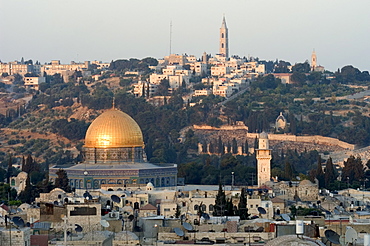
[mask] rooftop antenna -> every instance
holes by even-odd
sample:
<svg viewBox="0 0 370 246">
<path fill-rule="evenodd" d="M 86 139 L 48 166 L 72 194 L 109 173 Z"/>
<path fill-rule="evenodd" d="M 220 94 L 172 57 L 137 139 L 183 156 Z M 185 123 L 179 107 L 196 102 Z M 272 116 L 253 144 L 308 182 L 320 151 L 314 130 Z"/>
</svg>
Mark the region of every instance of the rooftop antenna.
<svg viewBox="0 0 370 246">
<path fill-rule="evenodd" d="M 173 54 L 172 53 L 172 19 L 170 22 L 170 43 L 169 47 L 170 45 L 169 50 L 169 55 Z"/>
</svg>

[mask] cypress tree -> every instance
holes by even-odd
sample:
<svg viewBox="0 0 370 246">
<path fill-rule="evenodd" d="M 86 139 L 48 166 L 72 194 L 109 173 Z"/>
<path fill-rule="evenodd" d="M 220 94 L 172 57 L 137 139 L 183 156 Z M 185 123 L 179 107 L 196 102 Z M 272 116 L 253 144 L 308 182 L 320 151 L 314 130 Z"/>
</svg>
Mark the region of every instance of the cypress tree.
<svg viewBox="0 0 370 246">
<path fill-rule="evenodd" d="M 216 196 L 214 210 L 213 215 L 216 216 L 223 216 L 225 211 L 226 205 L 226 198 L 225 193 L 222 188 L 221 181 L 219 183 L 219 187 L 218 192 Z"/>
<path fill-rule="evenodd" d="M 293 170 L 291 164 L 287 161 L 286 163 L 285 161 L 284 174 L 284 175 L 287 180 L 291 180 L 293 176 Z"/>
<path fill-rule="evenodd" d="M 55 187 L 64 190 L 66 192 L 71 192 L 71 189 L 69 185 L 69 180 L 66 171 L 62 169 L 59 169 L 56 173 L 58 177 L 55 180 Z"/>
<path fill-rule="evenodd" d="M 245 143 L 244 152 L 245 154 L 249 154 L 249 149 L 248 140 L 246 139 Z"/>
<path fill-rule="evenodd" d="M 245 188 L 242 188 L 240 197 L 238 205 L 238 208 L 237 215 L 239 215 L 241 220 L 247 220 L 250 214 L 248 214 L 247 202 L 246 191 L 245 193 Z"/>
<path fill-rule="evenodd" d="M 10 178 L 12 175 L 12 156 L 13 155 L 9 154 L 8 164 L 6 176 L 6 181 L 9 185 L 10 183 Z"/>
<path fill-rule="evenodd" d="M 142 95 L 140 96 L 145 97 L 145 83 L 143 83 L 142 86 Z"/>
<path fill-rule="evenodd" d="M 237 154 L 238 153 L 238 149 L 237 142 L 235 138 L 233 138 L 232 143 L 232 152 L 233 154 Z"/>
<path fill-rule="evenodd" d="M 327 160 L 326 164 L 324 178 L 325 176 L 325 187 L 328 188 L 330 184 L 334 182 L 335 181 L 337 176 L 335 171 L 334 166 L 332 162 L 332 158 L 331 157 Z"/>
<path fill-rule="evenodd" d="M 218 154 L 223 154 L 224 150 L 223 145 L 223 143 L 221 139 L 221 136 L 219 136 L 217 145 L 218 147 Z"/>
<path fill-rule="evenodd" d="M 318 164 L 316 172 L 316 177 L 319 182 L 319 186 L 320 188 L 325 187 L 325 179 L 323 171 L 322 164 L 321 156 L 319 154 L 318 159 Z"/>
<path fill-rule="evenodd" d="M 254 148 L 255 150 L 258 149 L 258 140 L 257 135 L 254 142 Z"/>
</svg>

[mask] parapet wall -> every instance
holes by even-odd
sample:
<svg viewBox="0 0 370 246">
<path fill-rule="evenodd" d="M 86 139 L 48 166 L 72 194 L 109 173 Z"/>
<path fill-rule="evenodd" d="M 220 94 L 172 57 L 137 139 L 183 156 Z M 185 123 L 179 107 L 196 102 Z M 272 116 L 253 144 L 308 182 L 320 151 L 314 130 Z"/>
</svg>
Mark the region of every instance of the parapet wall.
<svg viewBox="0 0 370 246">
<path fill-rule="evenodd" d="M 298 136 L 294 135 L 278 134 L 268 134 L 268 136 L 269 140 L 274 141 L 285 141 L 300 142 L 304 142 L 317 144 L 321 144 L 334 146 L 338 146 L 346 149 L 353 150 L 354 150 L 355 146 L 354 144 L 350 144 L 339 140 L 335 138 L 326 137 L 317 135 L 311 136 Z M 250 138 L 258 138 L 259 133 L 247 133 L 247 137 Z"/>
<path fill-rule="evenodd" d="M 217 127 L 213 127 L 208 125 L 193 125 L 193 129 L 196 130 L 218 130 L 216 131 L 225 130 L 248 130 L 248 127 L 244 125 L 224 125 L 218 128 Z"/>
</svg>

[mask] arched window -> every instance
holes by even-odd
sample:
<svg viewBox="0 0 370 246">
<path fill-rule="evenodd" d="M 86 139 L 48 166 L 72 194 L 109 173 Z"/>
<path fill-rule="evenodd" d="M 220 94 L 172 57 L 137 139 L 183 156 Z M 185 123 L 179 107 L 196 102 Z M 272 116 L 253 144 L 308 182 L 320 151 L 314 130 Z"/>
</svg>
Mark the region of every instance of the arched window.
<svg viewBox="0 0 370 246">
<path fill-rule="evenodd" d="M 224 33 L 222 33 L 221 36 L 221 38 L 224 38 Z"/>
<path fill-rule="evenodd" d="M 206 212 L 206 206 L 207 205 L 203 204 L 201 210 L 204 212 Z"/>
<path fill-rule="evenodd" d="M 214 207 L 211 203 L 209 206 L 209 210 L 211 213 L 214 209 Z"/>
<path fill-rule="evenodd" d="M 197 211 L 198 211 L 199 207 L 199 205 L 194 205 L 194 210 Z"/>
<path fill-rule="evenodd" d="M 221 47 L 224 48 L 224 43 L 223 44 L 222 42 Z"/>
</svg>

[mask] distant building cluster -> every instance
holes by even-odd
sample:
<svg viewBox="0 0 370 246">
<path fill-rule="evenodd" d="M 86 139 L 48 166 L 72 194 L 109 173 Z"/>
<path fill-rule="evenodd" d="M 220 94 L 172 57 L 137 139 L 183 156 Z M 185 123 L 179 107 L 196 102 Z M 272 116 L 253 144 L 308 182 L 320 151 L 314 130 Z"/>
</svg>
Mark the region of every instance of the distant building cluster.
<svg viewBox="0 0 370 246">
<path fill-rule="evenodd" d="M 260 75 L 265 74 L 265 66 L 255 61 L 249 61 L 245 58 L 229 57 L 228 38 L 228 30 L 224 17 L 220 30 L 220 37 L 219 42 L 220 46 L 219 51 L 214 57 L 210 57 L 205 51 L 200 59 L 192 55 L 184 55 L 172 54 L 159 60 L 159 64 L 152 68 L 155 72 L 151 74 L 148 82 L 140 82 L 134 85 L 134 94 L 140 98 L 146 92 L 142 88 L 144 83 L 149 89 L 151 95 L 156 93 L 157 86 L 164 80 L 169 81 L 169 93 L 181 87 L 187 88 L 191 87 L 190 82 L 194 76 L 202 76 L 202 81 L 206 88 L 193 90 L 192 96 L 207 96 L 212 94 L 227 98 L 236 92 L 247 87 L 250 81 Z"/>
</svg>

